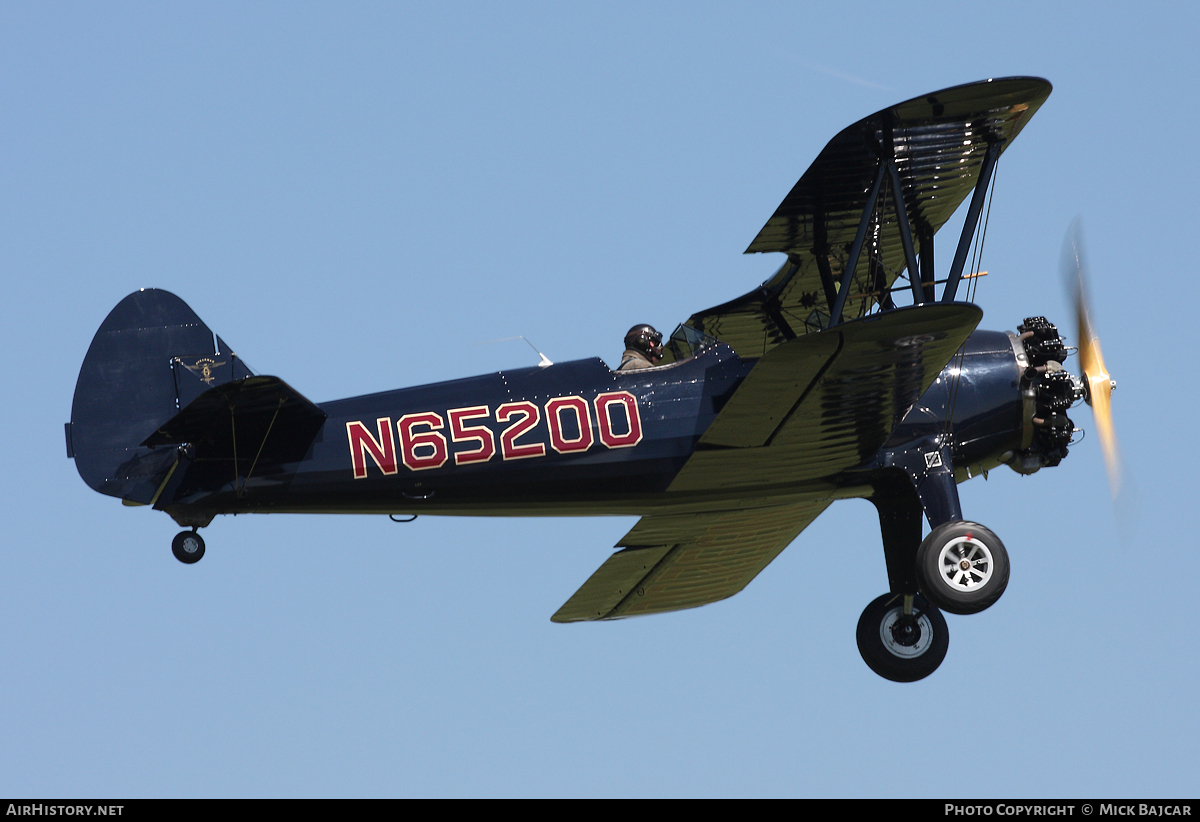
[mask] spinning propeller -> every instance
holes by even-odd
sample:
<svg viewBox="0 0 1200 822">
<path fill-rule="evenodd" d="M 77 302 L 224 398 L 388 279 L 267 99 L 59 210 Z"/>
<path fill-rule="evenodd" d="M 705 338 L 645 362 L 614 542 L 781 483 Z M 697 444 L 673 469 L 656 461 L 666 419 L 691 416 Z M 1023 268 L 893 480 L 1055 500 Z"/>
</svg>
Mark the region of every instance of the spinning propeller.
<svg viewBox="0 0 1200 822">
<path fill-rule="evenodd" d="M 1105 367 L 1099 339 L 1091 320 L 1089 308 L 1086 265 L 1079 221 L 1075 220 L 1071 226 L 1065 239 L 1062 258 L 1062 274 L 1071 294 L 1076 316 L 1076 334 L 1085 390 L 1085 401 L 1091 406 L 1107 470 L 1112 496 L 1116 499 L 1122 487 L 1122 463 L 1112 420 L 1111 395 L 1116 385 Z"/>
</svg>

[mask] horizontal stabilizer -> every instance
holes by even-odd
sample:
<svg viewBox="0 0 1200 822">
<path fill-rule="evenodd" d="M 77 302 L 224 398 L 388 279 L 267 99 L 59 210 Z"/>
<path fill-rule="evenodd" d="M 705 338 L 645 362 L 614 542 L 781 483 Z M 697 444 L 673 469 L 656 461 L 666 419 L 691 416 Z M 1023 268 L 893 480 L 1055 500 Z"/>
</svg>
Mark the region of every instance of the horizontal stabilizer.
<svg viewBox="0 0 1200 822">
<path fill-rule="evenodd" d="M 189 443 L 195 446 L 197 458 L 207 460 L 256 460 L 283 463 L 301 460 L 327 417 L 326 413 L 282 380 L 272 376 L 253 376 L 219 385 L 204 392 L 142 442 L 143 446 Z"/>
<path fill-rule="evenodd" d="M 826 499 L 814 499 L 773 507 L 700 513 L 650 515 L 643 518 L 618 544 L 627 548 L 612 555 L 552 617 L 554 623 L 614 619 L 691 608 L 727 598 L 739 592 L 813 521 L 831 502 Z"/>
</svg>

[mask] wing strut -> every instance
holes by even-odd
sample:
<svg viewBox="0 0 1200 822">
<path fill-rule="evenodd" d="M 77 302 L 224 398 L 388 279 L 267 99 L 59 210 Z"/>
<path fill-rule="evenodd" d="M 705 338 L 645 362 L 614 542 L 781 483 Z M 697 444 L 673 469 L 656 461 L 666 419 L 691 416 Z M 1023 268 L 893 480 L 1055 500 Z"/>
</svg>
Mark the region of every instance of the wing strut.
<svg viewBox="0 0 1200 822">
<path fill-rule="evenodd" d="M 923 292 L 924 302 L 932 302 L 935 298 L 934 284 L 936 279 L 934 260 L 934 238 L 935 230 L 923 221 L 920 228 L 920 243 L 919 248 L 921 283 Z"/>
<path fill-rule="evenodd" d="M 831 328 L 839 324 L 854 273 L 856 269 L 869 224 L 888 164 L 879 165 L 874 184 L 868 197 L 838 290 L 836 299 L 832 307 L 829 321 L 826 328 Z"/>
<path fill-rule="evenodd" d="M 888 161 L 887 167 L 890 174 L 898 227 L 913 294 L 914 306 L 924 303 L 924 295 L 921 282 L 921 275 L 918 265 L 914 248 L 913 238 L 907 212 L 907 208 L 903 199 L 900 178 L 893 159 Z"/>
<path fill-rule="evenodd" d="M 791 260 L 790 267 L 779 286 L 771 290 L 763 289 L 767 296 L 763 303 L 764 310 L 776 325 L 786 340 L 795 339 L 797 335 L 785 318 L 782 312 L 778 294 L 800 268 L 798 261 Z"/>
<path fill-rule="evenodd" d="M 836 298 L 836 289 L 829 261 L 830 247 L 828 240 L 827 212 L 822 208 L 816 211 L 814 219 L 814 245 L 813 252 L 821 284 L 825 294 L 827 304 L 831 310 Z M 789 254 L 789 258 L 797 268 L 801 262 Z"/>
<path fill-rule="evenodd" d="M 974 191 L 968 213 L 963 226 L 961 236 L 943 294 L 942 302 L 954 301 L 965 261 L 976 229 L 988 186 L 998 157 L 1002 147 L 1001 142 L 991 142 L 989 146 Z"/>
<path fill-rule="evenodd" d="M 931 294 L 927 296 L 923 274 L 928 270 L 930 289 L 934 280 L 932 234 L 924 231 L 921 249 L 926 265 L 919 265 L 907 208 L 903 198 L 901 178 L 893 157 L 880 162 L 873 188 L 868 197 L 838 290 L 836 299 L 832 301 L 830 318 L 826 328 L 831 328 L 840 323 L 851 283 L 885 174 L 890 178 L 896 221 L 915 306 L 932 300 Z M 974 192 L 942 298 L 943 303 L 954 301 L 971 242 L 974 236 L 1001 145 L 996 141 L 989 145 Z"/>
</svg>

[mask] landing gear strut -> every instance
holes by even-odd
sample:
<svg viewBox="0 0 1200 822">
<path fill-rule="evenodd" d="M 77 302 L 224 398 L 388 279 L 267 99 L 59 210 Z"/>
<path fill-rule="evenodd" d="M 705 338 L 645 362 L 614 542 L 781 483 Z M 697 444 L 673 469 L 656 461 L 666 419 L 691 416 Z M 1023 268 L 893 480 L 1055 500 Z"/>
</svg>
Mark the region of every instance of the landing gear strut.
<svg viewBox="0 0 1200 822">
<path fill-rule="evenodd" d="M 948 628 L 940 612 L 920 595 L 885 594 L 868 605 L 860 618 L 857 629 L 857 640 L 860 653 L 868 666 L 878 675 L 895 682 L 909 682 L 923 679 L 937 669 L 948 651 Z"/>
<path fill-rule="evenodd" d="M 181 532 L 175 536 L 172 542 L 172 551 L 176 559 L 185 564 L 192 564 L 198 562 L 203 556 L 205 552 L 205 544 L 203 538 L 194 530 Z"/>
</svg>

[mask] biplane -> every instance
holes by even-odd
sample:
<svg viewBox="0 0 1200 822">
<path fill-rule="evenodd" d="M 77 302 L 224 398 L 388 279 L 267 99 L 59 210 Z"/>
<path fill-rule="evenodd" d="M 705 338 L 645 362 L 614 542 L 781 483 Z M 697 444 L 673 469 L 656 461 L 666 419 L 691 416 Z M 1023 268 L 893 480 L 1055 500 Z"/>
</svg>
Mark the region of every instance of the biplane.
<svg viewBox="0 0 1200 822">
<path fill-rule="evenodd" d="M 859 651 L 875 673 L 895 681 L 919 680 L 936 670 L 949 647 L 944 611 L 964 615 L 986 609 L 1002 595 L 1010 575 L 1006 547 L 992 531 L 963 517 L 956 484 L 1005 464 L 1025 475 L 1062 461 L 1076 429 L 1065 412 L 1080 399 L 1092 400 L 1107 422 L 1109 381 L 1096 345 L 1086 349 L 1084 379 L 1062 369 L 1069 350 L 1053 323 L 1028 317 L 1016 332 L 976 330 L 983 311 L 956 296 L 973 274 L 964 271 L 997 161 L 1052 92 L 1046 80 L 1021 76 L 958 86 L 911 99 L 862 119 L 833 138 L 749 245 L 747 253 L 781 252 L 784 262 L 770 279 L 735 300 L 695 313 L 669 336 L 659 365 L 616 372 L 598 358 L 530 367 L 328 402 L 313 403 L 279 377 L 254 374 L 231 346 L 174 294 L 147 288 L 125 297 L 102 322 L 82 365 L 66 430 L 67 449 L 84 481 L 98 492 L 166 512 L 183 528 L 171 545 L 180 562 L 195 563 L 206 549 L 198 530 L 222 513 L 342 513 L 392 515 L 635 515 L 641 517 L 601 567 L 551 617 L 556 622 L 607 620 L 696 607 L 737 594 L 836 499 L 867 498 L 877 508 L 890 591 L 868 605 L 857 627 Z M 966 216 L 943 277 L 935 275 L 934 235 L 969 197 Z"/>
</svg>

